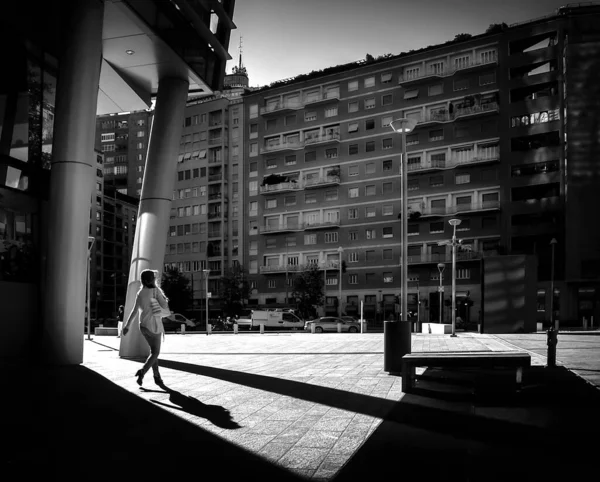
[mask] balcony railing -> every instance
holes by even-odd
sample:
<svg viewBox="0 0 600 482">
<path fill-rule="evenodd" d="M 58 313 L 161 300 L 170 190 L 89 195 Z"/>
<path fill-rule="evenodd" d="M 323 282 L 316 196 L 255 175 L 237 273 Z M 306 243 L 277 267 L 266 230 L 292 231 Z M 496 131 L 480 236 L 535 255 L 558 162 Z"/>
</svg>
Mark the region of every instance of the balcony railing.
<svg viewBox="0 0 600 482">
<path fill-rule="evenodd" d="M 499 154 L 493 154 L 488 156 L 475 156 L 471 158 L 464 159 L 455 157 L 449 160 L 440 160 L 424 161 L 417 163 L 409 163 L 406 169 L 410 172 L 415 171 L 422 171 L 444 169 L 450 169 L 459 166 L 481 163 L 494 162 L 499 160 Z"/>
<path fill-rule="evenodd" d="M 295 224 L 287 224 L 283 223 L 283 224 L 272 225 L 266 226 L 259 226 L 259 233 L 262 234 L 279 232 L 283 232 L 298 231 L 302 230 L 302 226 Z"/>
<path fill-rule="evenodd" d="M 435 123 L 440 123 L 451 122 L 459 118 L 497 112 L 499 111 L 499 104 L 496 102 L 490 102 L 483 104 L 479 104 L 468 107 L 455 108 L 457 109 L 451 113 L 447 111 L 441 112 L 434 112 L 427 115 L 416 124 L 419 125 L 425 125 Z"/>
<path fill-rule="evenodd" d="M 214 219 L 223 217 L 221 212 L 209 212 L 208 215 L 208 219 Z"/>
<path fill-rule="evenodd" d="M 331 262 L 310 263 L 294 265 L 287 265 L 287 270 L 285 265 L 260 266 L 260 274 L 271 273 L 277 273 L 294 272 L 303 271 L 315 266 L 320 270 L 325 270 L 338 269 L 338 262 Z"/>
<path fill-rule="evenodd" d="M 282 183 L 262 186 L 259 187 L 259 192 L 262 194 L 269 194 L 277 192 L 285 192 L 302 190 L 303 188 L 302 184 L 298 182 L 286 182 Z"/>
<path fill-rule="evenodd" d="M 298 100 L 293 102 L 287 101 L 281 101 L 276 103 L 272 103 L 266 106 L 260 108 L 260 114 L 263 115 L 292 110 L 298 110 L 304 108 L 305 106 L 313 104 L 339 100 L 339 93 L 333 94 L 324 93 L 310 98 L 303 101 Z"/>
<path fill-rule="evenodd" d="M 339 227 L 340 225 L 340 220 L 336 220 L 334 221 L 312 221 L 304 222 L 303 224 L 303 228 L 306 229 L 317 229 L 333 227 Z"/>
<path fill-rule="evenodd" d="M 223 174 L 221 173 L 217 174 L 213 174 L 208 176 L 208 181 L 210 182 L 221 181 L 223 178 Z"/>
<path fill-rule="evenodd" d="M 211 138 L 208 140 L 208 144 L 210 145 L 214 145 L 221 144 L 222 142 L 222 137 L 217 137 L 215 138 Z"/>
<path fill-rule="evenodd" d="M 459 213 L 493 210 L 500 209 L 500 201 L 487 201 L 485 202 L 477 203 L 459 204 L 454 206 L 434 207 L 426 207 L 421 210 L 421 216 L 438 216 L 453 215 Z"/>
<path fill-rule="evenodd" d="M 431 263 L 448 262 L 452 262 L 452 253 L 431 253 L 427 254 L 408 256 L 408 264 Z M 464 261 L 477 260 L 481 259 L 481 253 L 472 251 L 460 251 L 456 253 L 456 261 Z"/>
<path fill-rule="evenodd" d="M 298 150 L 304 148 L 304 142 L 300 141 L 294 142 L 279 142 L 268 145 L 260 149 L 261 154 L 278 151 L 291 150 Z"/>
<path fill-rule="evenodd" d="M 222 158 L 220 158 L 212 157 L 214 158 L 210 158 L 208 162 L 211 164 L 221 163 L 222 162 Z"/>
<path fill-rule="evenodd" d="M 211 201 L 218 200 L 222 199 L 223 195 L 223 193 L 221 192 L 216 192 L 218 193 L 213 193 L 208 195 L 208 200 Z"/>
<path fill-rule="evenodd" d="M 437 77 L 441 78 L 454 75 L 456 72 L 473 69 L 498 63 L 496 58 L 485 61 L 472 61 L 454 68 L 444 69 L 440 71 L 435 71 L 429 70 L 415 75 L 405 76 L 400 76 L 398 84 L 406 84 L 416 82 L 431 77 Z"/>
<path fill-rule="evenodd" d="M 306 146 L 310 145 L 327 143 L 332 142 L 339 142 L 340 138 L 340 132 L 335 132 L 333 133 L 325 134 L 317 136 L 312 137 L 305 139 L 304 143 Z"/>
<path fill-rule="evenodd" d="M 311 178 L 304 180 L 304 187 L 307 188 L 321 187 L 327 185 L 340 185 L 341 179 L 339 175 L 328 175 L 330 176 L 317 177 Z"/>
</svg>

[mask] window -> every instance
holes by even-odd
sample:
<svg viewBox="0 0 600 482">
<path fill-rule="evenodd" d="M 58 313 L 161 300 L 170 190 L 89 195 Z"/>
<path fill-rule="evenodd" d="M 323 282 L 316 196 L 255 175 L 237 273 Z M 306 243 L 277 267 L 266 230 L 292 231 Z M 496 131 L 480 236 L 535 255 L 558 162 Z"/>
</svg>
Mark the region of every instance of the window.
<svg viewBox="0 0 600 482">
<path fill-rule="evenodd" d="M 338 108 L 337 106 L 333 106 L 325 109 L 325 116 L 326 118 L 336 116 L 338 115 Z"/>
<path fill-rule="evenodd" d="M 365 130 L 371 130 L 375 128 L 375 123 L 374 119 L 368 119 L 366 120 L 365 121 Z"/>
<path fill-rule="evenodd" d="M 348 283 L 351 284 L 358 284 L 358 275 L 356 274 L 351 274 L 349 275 L 348 276 Z"/>
<path fill-rule="evenodd" d="M 250 181 L 249 184 L 249 195 L 256 195 L 258 191 L 258 181 Z"/>
<path fill-rule="evenodd" d="M 405 90 L 404 93 L 404 98 L 405 100 L 409 100 L 418 98 L 419 91 L 418 89 L 414 89 L 412 90 Z"/>
<path fill-rule="evenodd" d="M 468 78 L 464 78 L 466 79 L 455 79 L 453 83 L 454 91 L 467 90 L 470 86 L 470 82 Z"/>
<path fill-rule="evenodd" d="M 364 109 L 371 109 L 375 107 L 375 98 L 369 98 L 364 100 Z"/>
<path fill-rule="evenodd" d="M 317 244 L 317 234 L 315 233 L 311 234 L 305 234 L 304 237 L 304 244 L 307 245 L 312 245 Z"/>
<path fill-rule="evenodd" d="M 352 187 L 354 188 L 349 188 L 348 193 L 348 197 L 351 198 L 355 198 L 359 197 L 359 188 L 357 187 Z"/>
<path fill-rule="evenodd" d="M 348 111 L 349 113 L 356 112 L 359 110 L 359 105 L 357 101 L 353 101 L 348 103 Z"/>
<path fill-rule="evenodd" d="M 382 104 L 383 106 L 390 105 L 393 103 L 393 95 L 391 94 L 387 94 L 382 96 Z"/>
<path fill-rule="evenodd" d="M 387 172 L 392 171 L 392 169 L 393 165 L 392 160 L 384 160 L 382 164 L 382 168 L 383 172 Z"/>
<path fill-rule="evenodd" d="M 382 208 L 382 215 L 386 216 L 391 215 L 393 215 L 393 205 L 383 205 Z"/>
<path fill-rule="evenodd" d="M 348 123 L 348 131 L 349 133 L 358 132 L 358 126 L 359 128 L 358 122 Z"/>
<path fill-rule="evenodd" d="M 348 211 L 348 219 L 358 219 L 358 209 L 356 208 L 349 208 Z"/>
<path fill-rule="evenodd" d="M 334 201 L 338 199 L 338 193 L 337 189 L 333 190 L 327 190 L 325 193 L 325 200 L 328 201 Z"/>
<path fill-rule="evenodd" d="M 385 194 L 391 194 L 393 191 L 393 183 L 391 182 L 384 182 L 382 185 L 382 193 Z"/>
<path fill-rule="evenodd" d="M 296 205 L 296 196 L 294 195 L 290 195 L 292 196 L 285 196 L 284 202 L 286 206 L 289 206 Z"/>
<path fill-rule="evenodd" d="M 411 79 L 418 78 L 420 74 L 420 68 L 418 67 L 413 67 L 411 68 L 406 68 L 404 72 L 404 76 L 405 80 L 409 80 Z"/>
<path fill-rule="evenodd" d="M 305 121 L 312 121 L 317 120 L 317 113 L 315 112 L 305 112 Z"/>
<path fill-rule="evenodd" d="M 393 258 L 393 249 L 383 249 L 382 252 L 382 259 L 385 260 L 392 260 Z"/>
<path fill-rule="evenodd" d="M 114 141 L 115 139 L 115 133 L 107 133 L 105 134 L 101 134 L 101 142 L 107 142 Z"/>
<path fill-rule="evenodd" d="M 357 176 L 359 173 L 359 166 L 357 165 L 352 165 L 348 167 L 348 176 Z"/>
<path fill-rule="evenodd" d="M 317 203 L 317 197 L 315 193 L 306 193 L 305 196 L 305 204 Z"/>
<path fill-rule="evenodd" d="M 457 231 L 469 231 L 470 229 L 471 219 L 467 218 L 462 220 L 461 224 L 457 226 Z M 472 244 L 469 245 L 472 247 Z"/>
<path fill-rule="evenodd" d="M 366 174 L 372 174 L 376 172 L 376 166 L 374 162 L 368 162 L 365 167 L 365 170 Z"/>
<path fill-rule="evenodd" d="M 365 255 L 365 261 L 369 262 L 370 261 L 375 261 L 375 250 L 366 250 Z"/>
<path fill-rule="evenodd" d="M 137 137 L 144 137 L 145 135 L 145 131 L 141 130 L 137 132 Z"/>
<path fill-rule="evenodd" d="M 337 148 L 329 148 L 331 149 L 326 149 L 325 153 L 325 157 L 328 159 L 337 158 L 338 156 L 338 152 Z"/>
<path fill-rule="evenodd" d="M 408 184 L 407 188 L 409 191 L 414 190 L 418 190 L 419 188 L 419 180 L 417 179 L 408 179 Z"/>
<path fill-rule="evenodd" d="M 469 135 L 469 125 L 460 125 L 460 124 L 454 126 L 454 136 L 457 138 L 465 137 Z"/>
<path fill-rule="evenodd" d="M 327 232 L 324 234 L 325 242 L 326 243 L 337 243 L 338 241 L 338 232 Z"/>
<path fill-rule="evenodd" d="M 353 263 L 355 263 L 359 261 L 359 254 L 357 251 L 353 251 L 348 253 L 348 262 Z"/>
<path fill-rule="evenodd" d="M 382 148 L 385 149 L 389 149 L 393 148 L 393 138 L 386 138 L 382 140 Z"/>
<path fill-rule="evenodd" d="M 357 239 L 357 231 L 350 231 L 348 236 L 348 240 L 351 241 L 356 241 Z"/>
<path fill-rule="evenodd" d="M 490 51 L 481 52 L 480 55 L 481 63 L 486 63 L 495 62 L 496 60 L 496 50 L 488 50 Z"/>
<path fill-rule="evenodd" d="M 358 144 L 350 144 L 348 148 L 348 153 L 349 155 L 353 155 L 358 154 Z"/>
<path fill-rule="evenodd" d="M 368 77 L 364 79 L 364 87 L 366 88 L 373 87 L 375 84 L 375 78 L 373 75 L 372 77 Z"/>
<path fill-rule="evenodd" d="M 136 144 L 136 148 L 139 149 L 144 149 L 145 145 L 143 142 L 140 142 Z"/>
<path fill-rule="evenodd" d="M 456 270 L 456 279 L 470 279 L 470 269 L 462 268 L 460 268 Z"/>
<path fill-rule="evenodd" d="M 465 184 L 470 183 L 470 174 L 466 173 L 464 174 L 456 174 L 455 177 L 455 184 Z"/>
<path fill-rule="evenodd" d="M 381 83 L 388 83 L 392 81 L 392 73 L 390 72 L 386 72 L 388 73 L 382 73 L 381 76 Z"/>
<path fill-rule="evenodd" d="M 376 194 L 376 186 L 374 185 L 368 185 L 366 186 L 365 187 L 365 196 L 375 196 Z"/>
<path fill-rule="evenodd" d="M 266 202 L 265 208 L 268 209 L 272 209 L 277 207 L 277 199 L 275 198 L 271 199 L 267 199 Z"/>
<path fill-rule="evenodd" d="M 383 282 L 386 283 L 393 283 L 394 279 L 393 274 L 390 272 L 384 272 L 383 275 Z"/>
<path fill-rule="evenodd" d="M 276 168 L 277 166 L 277 159 L 275 158 L 269 158 L 271 159 L 266 159 L 265 163 L 265 167 L 268 169 Z"/>
<path fill-rule="evenodd" d="M 365 217 L 367 218 L 376 216 L 376 208 L 373 206 L 369 207 L 366 207 L 365 210 Z"/>
<path fill-rule="evenodd" d="M 496 76 L 495 72 L 490 72 L 492 73 L 483 74 L 479 76 L 479 84 L 480 86 L 492 84 L 496 82 Z"/>
<path fill-rule="evenodd" d="M 444 226 L 445 228 L 444 222 L 434 222 L 430 223 L 430 232 L 431 234 L 438 233 L 443 233 L 444 231 Z"/>
<path fill-rule="evenodd" d="M 454 64 L 455 70 L 463 69 L 468 67 L 470 64 L 470 58 L 468 55 L 466 56 L 459 57 L 454 59 Z"/>
<path fill-rule="evenodd" d="M 393 229 L 390 225 L 390 227 L 383 227 L 382 234 L 383 234 L 383 238 L 392 238 L 393 236 Z"/>
<path fill-rule="evenodd" d="M 365 152 L 371 152 L 375 151 L 375 142 L 373 141 L 369 141 L 365 143 Z"/>
<path fill-rule="evenodd" d="M 444 139 L 444 133 L 443 129 L 434 129 L 436 130 L 431 130 L 429 133 L 429 139 L 431 142 L 434 141 L 439 141 Z"/>
<path fill-rule="evenodd" d="M 435 176 L 430 176 L 430 186 L 432 187 L 436 187 L 443 186 L 444 184 L 444 180 L 443 175 L 433 175 Z"/>
<path fill-rule="evenodd" d="M 258 154 L 258 143 L 251 143 L 250 145 L 250 149 L 249 154 L 251 157 L 257 156 Z"/>
<path fill-rule="evenodd" d="M 406 136 L 406 143 L 408 145 L 406 146 L 419 144 L 419 138 L 417 133 L 413 134 L 410 134 Z"/>
<path fill-rule="evenodd" d="M 436 85 L 431 85 L 428 90 L 429 96 L 441 95 L 443 92 L 443 84 L 434 84 Z"/>
<path fill-rule="evenodd" d="M 353 91 L 358 90 L 358 80 L 348 81 L 348 91 Z"/>
<path fill-rule="evenodd" d="M 375 229 L 367 229 L 365 232 L 366 239 L 370 240 L 371 239 L 376 239 L 376 233 Z"/>
<path fill-rule="evenodd" d="M 383 118 L 382 116 L 382 121 L 381 123 L 382 127 L 389 127 L 391 123 L 393 120 L 393 116 L 384 116 Z"/>
<path fill-rule="evenodd" d="M 258 104 L 254 104 L 249 106 L 249 118 L 254 118 L 258 117 Z"/>
<path fill-rule="evenodd" d="M 285 157 L 285 164 L 288 165 L 292 165 L 296 164 L 296 155 L 288 155 L 286 156 Z"/>
</svg>

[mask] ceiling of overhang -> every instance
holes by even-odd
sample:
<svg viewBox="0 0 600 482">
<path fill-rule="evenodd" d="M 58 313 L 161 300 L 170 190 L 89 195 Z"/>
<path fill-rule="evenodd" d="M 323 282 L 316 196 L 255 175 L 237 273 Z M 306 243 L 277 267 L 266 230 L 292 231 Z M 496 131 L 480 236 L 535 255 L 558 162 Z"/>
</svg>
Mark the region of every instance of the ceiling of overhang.
<svg viewBox="0 0 600 482">
<path fill-rule="evenodd" d="M 209 87 L 160 37 L 156 36 L 150 27 L 144 22 L 120 0 L 107 0 L 105 4 L 103 32 L 103 54 L 97 110 L 97 115 L 140 110 L 150 108 L 152 96 L 157 92 L 159 79 L 165 77 L 174 77 L 187 78 L 190 84 L 190 90 L 197 91 L 202 88 L 207 95 L 213 93 Z M 132 55 L 126 52 L 133 51 Z"/>
</svg>

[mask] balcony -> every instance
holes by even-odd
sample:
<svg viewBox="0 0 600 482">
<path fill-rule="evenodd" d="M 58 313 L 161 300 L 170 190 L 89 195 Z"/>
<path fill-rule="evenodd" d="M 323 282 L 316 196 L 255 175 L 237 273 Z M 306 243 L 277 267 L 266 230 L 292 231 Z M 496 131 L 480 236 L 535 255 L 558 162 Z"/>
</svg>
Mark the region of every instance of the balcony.
<svg viewBox="0 0 600 482">
<path fill-rule="evenodd" d="M 295 150 L 301 150 L 304 146 L 304 142 L 300 141 L 296 141 L 294 142 L 278 142 L 261 148 L 259 153 L 264 154 L 278 151 Z"/>
<path fill-rule="evenodd" d="M 209 212 L 208 215 L 208 219 L 210 220 L 215 219 L 219 219 L 223 217 L 223 213 L 219 212 Z"/>
<path fill-rule="evenodd" d="M 288 192 L 294 191 L 298 191 L 303 189 L 301 184 L 297 182 L 289 181 L 291 182 L 283 182 L 278 184 L 274 184 L 270 185 L 260 186 L 259 189 L 260 194 L 268 194 Z"/>
<path fill-rule="evenodd" d="M 211 157 L 208 162 L 211 164 L 223 163 L 222 162 L 222 158 L 218 157 Z"/>
<path fill-rule="evenodd" d="M 208 176 L 208 182 L 213 182 L 222 181 L 223 179 L 223 174 L 221 173 L 217 174 L 212 174 Z"/>
<path fill-rule="evenodd" d="M 442 112 L 433 112 L 417 123 L 417 126 L 423 126 L 435 124 L 452 122 L 457 119 L 499 112 L 499 106 L 497 102 L 490 102 L 483 104 L 479 104 L 469 107 L 457 108 L 455 112 L 451 113 L 445 110 Z"/>
<path fill-rule="evenodd" d="M 421 212 L 421 217 L 431 217 L 451 215 L 455 215 L 459 213 L 463 213 L 485 211 L 500 210 L 500 201 L 485 201 L 487 202 L 475 203 L 461 204 L 453 206 L 441 207 L 433 207 L 423 208 Z"/>
<path fill-rule="evenodd" d="M 299 271 L 303 268 L 299 265 L 271 265 L 267 266 L 260 266 L 259 270 L 261 274 L 274 273 L 278 273 L 295 272 Z"/>
<path fill-rule="evenodd" d="M 438 263 L 440 262 L 447 263 L 452 261 L 452 252 L 448 253 L 433 253 L 408 256 L 408 264 L 417 264 Z M 472 251 L 460 251 L 456 253 L 456 261 L 475 261 L 481 259 L 481 253 Z"/>
<path fill-rule="evenodd" d="M 305 106 L 321 104 L 334 101 L 339 101 L 340 97 L 339 92 L 333 94 L 326 94 L 328 93 L 320 94 L 310 99 L 305 100 L 304 105 Z"/>
<path fill-rule="evenodd" d="M 335 143 L 339 143 L 340 139 L 340 132 L 334 132 L 330 133 L 305 139 L 304 144 L 305 146 L 321 144 Z"/>
<path fill-rule="evenodd" d="M 439 160 L 425 161 L 417 163 L 408 163 L 408 172 L 421 171 L 419 172 L 436 170 L 451 169 L 456 167 L 495 162 L 499 161 L 499 154 L 491 154 L 493 155 L 481 156 L 474 156 L 470 158 L 462 158 L 454 157 L 450 160 Z"/>
<path fill-rule="evenodd" d="M 452 167 L 456 167 L 487 163 L 498 162 L 499 160 L 499 154 L 491 154 L 493 155 L 481 156 L 474 156 L 470 158 L 465 159 L 461 159 L 454 157 L 451 161 Z"/>
<path fill-rule="evenodd" d="M 208 145 L 220 145 L 222 142 L 223 138 L 221 137 L 215 137 L 217 138 L 212 138 L 208 140 Z"/>
<path fill-rule="evenodd" d="M 208 201 L 220 201 L 223 197 L 223 193 L 221 192 L 217 192 L 208 195 Z"/>
<path fill-rule="evenodd" d="M 301 101 L 291 102 L 286 102 L 284 101 L 271 104 L 260 108 L 260 115 L 266 115 L 291 111 L 298 110 L 303 108 L 303 104 Z"/>
<path fill-rule="evenodd" d="M 221 231 L 219 230 L 212 230 L 208 232 L 208 238 L 221 238 Z"/>
<path fill-rule="evenodd" d="M 288 225 L 288 224 L 283 223 L 281 224 L 265 226 L 259 226 L 259 233 L 262 234 L 278 233 L 299 231 L 303 228 L 297 224 L 292 224 Z"/>
<path fill-rule="evenodd" d="M 335 227 L 339 227 L 340 225 L 340 220 L 336 220 L 334 221 L 312 221 L 304 222 L 303 224 L 303 228 L 306 229 L 319 229 Z"/>
<path fill-rule="evenodd" d="M 339 175 L 328 175 L 330 176 L 325 176 L 306 179 L 304 181 L 304 187 L 307 189 L 318 188 L 327 186 L 338 185 L 341 183 L 341 179 Z"/>
<path fill-rule="evenodd" d="M 445 69 L 441 71 L 428 71 L 421 74 L 413 75 L 407 77 L 403 76 L 400 77 L 398 83 L 401 85 L 411 85 L 419 82 L 424 79 L 435 78 L 442 78 L 451 76 L 460 71 L 471 71 L 483 67 L 497 64 L 497 59 L 482 61 L 477 62 L 473 61 L 451 69 Z"/>
<path fill-rule="evenodd" d="M 413 163 L 407 163 L 407 172 L 418 171 L 429 171 L 433 170 L 446 169 L 451 167 L 448 162 L 444 159 L 445 160 L 432 160 L 423 162 Z"/>
</svg>

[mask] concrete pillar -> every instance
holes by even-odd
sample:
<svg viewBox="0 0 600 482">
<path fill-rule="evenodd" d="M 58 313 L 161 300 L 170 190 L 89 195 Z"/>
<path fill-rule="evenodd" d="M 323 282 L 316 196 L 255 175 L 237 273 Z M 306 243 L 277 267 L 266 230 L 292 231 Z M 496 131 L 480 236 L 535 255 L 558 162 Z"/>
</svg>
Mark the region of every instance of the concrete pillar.
<svg viewBox="0 0 600 482">
<path fill-rule="evenodd" d="M 64 34 L 63 42 L 64 54 L 61 58 L 56 97 L 53 155 L 50 183 L 46 277 L 45 286 L 43 340 L 43 359 L 48 363 L 62 365 L 82 364 L 86 290 L 88 236 L 90 221 L 91 194 L 94 186 L 96 157 L 94 151 L 97 101 L 102 53 L 102 36 L 104 5 L 100 0 L 68 1 L 63 10 L 69 14 L 65 24 L 61 29 Z"/>
<path fill-rule="evenodd" d="M 186 80 L 175 78 L 165 78 L 160 81 L 157 94 L 156 105 L 142 187 L 130 269 L 124 316 L 128 316 L 134 304 L 136 294 L 140 287 L 140 273 L 146 269 L 158 270 L 162 274 L 165 249 L 168 233 L 173 185 L 177 166 L 177 158 L 183 126 L 185 109 L 189 84 Z M 131 330 L 127 336 L 121 338 L 119 356 L 124 357 L 146 357 L 149 353 L 149 349 L 137 327 L 138 320 L 136 316 Z"/>
</svg>

